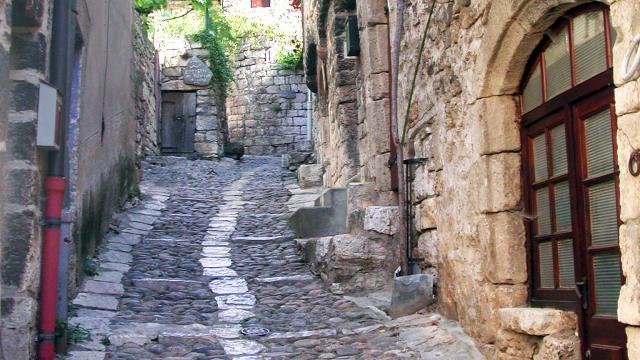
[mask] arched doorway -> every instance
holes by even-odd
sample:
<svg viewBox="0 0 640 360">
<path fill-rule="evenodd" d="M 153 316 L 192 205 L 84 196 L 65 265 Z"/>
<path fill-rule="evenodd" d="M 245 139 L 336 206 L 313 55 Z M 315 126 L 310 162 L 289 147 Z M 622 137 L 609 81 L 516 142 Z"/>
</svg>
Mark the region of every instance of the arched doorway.
<svg viewBox="0 0 640 360">
<path fill-rule="evenodd" d="M 523 149 L 523 174 L 526 209 L 533 219 L 528 228 L 531 292 L 531 300 L 534 305 L 576 309 L 581 317 L 580 326 L 585 357 L 596 359 L 626 359 L 624 324 L 617 322 L 617 306 L 620 288 L 624 281 L 621 269 L 618 230 L 620 219 L 618 168 L 616 153 L 616 119 L 614 103 L 611 47 L 616 37 L 609 24 L 608 7 L 594 4 L 573 9 L 551 27 L 529 61 L 521 89 L 521 129 Z"/>
</svg>

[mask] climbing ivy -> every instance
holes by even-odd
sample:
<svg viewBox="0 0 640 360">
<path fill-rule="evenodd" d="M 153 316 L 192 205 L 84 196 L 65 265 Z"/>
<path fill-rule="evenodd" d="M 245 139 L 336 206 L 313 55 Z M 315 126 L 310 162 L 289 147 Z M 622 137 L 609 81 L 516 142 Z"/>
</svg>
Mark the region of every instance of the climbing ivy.
<svg viewBox="0 0 640 360">
<path fill-rule="evenodd" d="M 223 97 L 227 95 L 228 85 L 233 79 L 233 72 L 230 65 L 229 55 L 233 53 L 237 47 L 240 39 L 236 34 L 232 26 L 219 7 L 212 6 L 209 11 L 209 28 L 188 36 L 190 41 L 199 42 L 208 52 L 207 59 L 211 70 L 213 74 L 211 83 L 215 90 Z"/>
</svg>

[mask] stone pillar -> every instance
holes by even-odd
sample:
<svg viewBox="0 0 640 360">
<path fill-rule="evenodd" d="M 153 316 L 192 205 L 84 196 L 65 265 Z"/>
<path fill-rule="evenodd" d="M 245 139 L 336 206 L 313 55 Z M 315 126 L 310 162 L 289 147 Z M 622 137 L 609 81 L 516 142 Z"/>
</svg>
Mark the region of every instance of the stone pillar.
<svg viewBox="0 0 640 360">
<path fill-rule="evenodd" d="M 640 33 L 640 4 L 633 0 L 623 0 L 614 2 L 611 6 L 611 15 L 612 23 L 617 33 L 616 43 L 613 50 L 614 66 L 614 79 L 617 87 L 615 91 L 616 111 L 618 118 L 618 131 L 617 135 L 618 151 L 618 161 L 620 168 L 620 216 L 623 223 L 619 229 L 622 269 L 627 282 L 622 287 L 618 304 L 618 321 L 627 324 L 628 350 L 630 359 L 640 358 L 640 299 L 640 197 L 640 177 L 632 177 L 627 165 L 632 152 L 640 148 L 640 80 L 637 73 L 634 80 L 624 82 L 620 76 L 620 69 L 622 60 L 626 53 L 632 47 L 631 40 Z"/>
<path fill-rule="evenodd" d="M 0 110 L 4 116 L 8 112 L 7 118 L 0 121 L 0 155 L 3 155 L 4 188 L 5 192 L 3 222 L 1 237 L 2 253 L 2 338 L 1 348 L 8 359 L 25 359 L 33 357 L 36 331 L 36 317 L 40 270 L 40 186 L 43 161 L 35 147 L 39 83 L 47 79 L 48 65 L 47 61 L 51 28 L 48 17 L 42 15 L 49 13 L 50 1 L 35 1 L 31 10 L 15 8 L 11 9 L 12 1 L 4 2 L 5 8 L 0 10 L 0 66 L 3 85 L 4 94 L 0 94 Z M 12 24 L 9 17 L 17 11 L 23 16 L 14 17 L 17 21 Z"/>
</svg>

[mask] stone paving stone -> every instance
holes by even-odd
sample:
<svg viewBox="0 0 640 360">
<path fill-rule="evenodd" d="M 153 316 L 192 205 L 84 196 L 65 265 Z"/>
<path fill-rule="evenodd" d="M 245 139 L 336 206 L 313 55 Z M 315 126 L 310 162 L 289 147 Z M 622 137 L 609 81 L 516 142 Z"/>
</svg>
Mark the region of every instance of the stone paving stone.
<svg viewBox="0 0 640 360">
<path fill-rule="evenodd" d="M 97 276 L 92 277 L 93 280 L 105 282 L 118 283 L 118 285 L 121 281 L 123 276 L 123 272 L 117 271 L 100 271 Z"/>
<path fill-rule="evenodd" d="M 83 291 L 91 293 L 101 294 L 122 295 L 124 291 L 123 285 L 119 283 L 91 280 L 87 280 L 83 285 Z"/>
<path fill-rule="evenodd" d="M 101 294 L 81 293 L 72 301 L 73 304 L 90 308 L 102 309 L 109 310 L 117 310 L 118 302 L 117 298 L 113 296 L 109 296 Z"/>
<path fill-rule="evenodd" d="M 204 276 L 213 277 L 234 277 L 238 276 L 237 272 L 235 270 L 228 268 L 220 267 L 222 268 L 204 268 L 203 271 Z"/>
<path fill-rule="evenodd" d="M 211 289 L 214 294 L 233 294 L 244 293 L 248 292 L 247 284 L 245 280 L 240 278 L 230 278 L 226 279 L 222 279 L 214 280 L 209 284 Z"/>
<path fill-rule="evenodd" d="M 107 262 L 103 262 L 98 265 L 103 269 L 116 271 L 124 273 L 128 271 L 131 267 L 127 264 L 119 263 Z"/>
<path fill-rule="evenodd" d="M 108 243 L 112 242 L 125 244 L 126 245 L 130 245 L 132 246 L 137 244 L 141 241 L 141 237 L 138 235 L 132 234 L 122 233 L 120 234 L 108 236 L 106 240 Z"/>
<path fill-rule="evenodd" d="M 231 266 L 231 260 L 227 258 L 202 258 L 204 259 L 199 259 L 199 261 L 202 265 L 203 267 L 208 268 L 212 268 L 227 267 Z"/>
<path fill-rule="evenodd" d="M 142 204 L 123 215 L 148 230 L 135 229 L 123 221 L 121 233 L 108 235 L 104 252 L 100 256 L 100 273 L 114 285 L 121 284 L 125 292 L 119 297 L 107 294 L 81 293 L 74 301 L 77 319 L 93 329 L 91 341 L 74 345 L 74 349 L 116 360 L 163 359 L 232 360 L 279 359 L 420 359 L 422 354 L 438 354 L 424 349 L 418 352 L 408 348 L 401 338 L 416 343 L 409 331 L 401 331 L 398 324 L 423 328 L 432 323 L 421 320 L 387 323 L 375 313 L 331 292 L 320 279 L 312 274 L 296 249 L 293 234 L 288 227 L 289 201 L 295 180 L 293 173 L 281 168 L 279 158 L 249 157 L 241 161 L 194 161 L 173 157 L 152 157 L 143 163 Z M 265 327 L 272 333 L 264 337 L 248 338 L 239 332 L 244 327 Z M 100 343 L 105 330 L 111 343 L 106 348 Z M 90 291 L 100 291 L 93 278 Z M 300 196 L 312 197 L 313 193 L 299 192 Z M 448 339 L 445 333 L 434 339 Z"/>
</svg>

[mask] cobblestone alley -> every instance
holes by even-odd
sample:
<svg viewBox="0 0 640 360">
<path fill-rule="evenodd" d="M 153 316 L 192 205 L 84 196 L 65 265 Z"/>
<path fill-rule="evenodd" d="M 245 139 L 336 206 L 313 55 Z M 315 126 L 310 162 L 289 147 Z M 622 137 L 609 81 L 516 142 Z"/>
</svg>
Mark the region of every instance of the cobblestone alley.
<svg viewBox="0 0 640 360">
<path fill-rule="evenodd" d="M 91 334 L 90 340 L 74 345 L 69 359 L 417 359 L 422 358 L 471 359 L 479 355 L 459 328 L 434 314 L 418 315 L 391 321 L 382 313 L 369 307 L 359 307 L 352 302 L 327 290 L 320 279 L 311 273 L 297 252 L 292 234 L 287 226 L 289 190 L 297 188 L 292 173 L 281 168 L 278 158 L 250 157 L 242 162 L 227 160 L 215 162 L 166 157 L 148 159 L 142 184 L 143 200 L 119 216 L 119 233 L 109 235 L 99 256 L 98 274 L 84 283 L 81 292 L 74 301 L 72 324 L 88 329 Z M 270 330 L 270 334 L 261 338 L 241 335 L 240 329 L 260 326 Z"/>
</svg>

